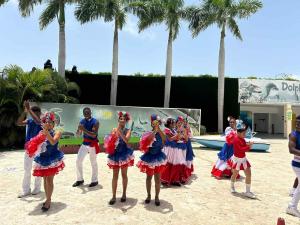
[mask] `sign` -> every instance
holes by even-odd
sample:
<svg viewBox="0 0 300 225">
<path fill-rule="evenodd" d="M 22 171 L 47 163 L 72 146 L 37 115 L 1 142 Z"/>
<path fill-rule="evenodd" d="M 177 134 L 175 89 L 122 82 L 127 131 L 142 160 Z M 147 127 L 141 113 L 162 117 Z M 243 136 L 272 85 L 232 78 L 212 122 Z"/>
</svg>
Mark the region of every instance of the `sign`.
<svg viewBox="0 0 300 225">
<path fill-rule="evenodd" d="M 293 117 L 293 111 L 291 110 L 287 110 L 286 113 L 286 118 L 288 121 L 292 121 Z"/>
<path fill-rule="evenodd" d="M 98 134 L 99 137 L 103 137 L 111 132 L 113 128 L 117 127 L 118 123 L 118 111 L 124 111 L 129 112 L 131 118 L 126 127 L 131 128 L 133 121 L 134 123 L 132 133 L 132 137 L 140 137 L 145 132 L 151 130 L 150 116 L 153 114 L 158 114 L 164 121 L 169 117 L 175 118 L 178 116 L 182 116 L 187 119 L 195 136 L 200 135 L 201 109 L 180 109 L 158 108 L 134 107 L 130 107 L 91 105 L 68 104 L 56 103 L 41 103 L 37 105 L 41 107 L 43 113 L 47 111 L 51 111 L 55 113 L 57 124 L 56 128 L 62 130 L 62 138 L 76 138 L 76 133 L 79 122 L 83 117 L 83 109 L 86 107 L 90 107 L 92 111 L 92 116 L 97 119 L 100 123 Z"/>
<path fill-rule="evenodd" d="M 300 103 L 300 82 L 296 81 L 276 80 L 249 79 L 239 79 L 239 103 L 262 103 L 266 104 L 270 103 L 274 104 L 289 103 Z"/>
</svg>

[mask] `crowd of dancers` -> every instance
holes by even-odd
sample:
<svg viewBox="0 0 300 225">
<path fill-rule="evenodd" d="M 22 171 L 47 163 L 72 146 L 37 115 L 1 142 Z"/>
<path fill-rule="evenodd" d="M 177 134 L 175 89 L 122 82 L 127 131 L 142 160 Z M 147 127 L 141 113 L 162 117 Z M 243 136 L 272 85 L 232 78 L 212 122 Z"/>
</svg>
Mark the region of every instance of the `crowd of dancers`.
<svg viewBox="0 0 300 225">
<path fill-rule="evenodd" d="M 151 189 L 153 176 L 155 184 L 155 205 L 160 206 L 159 196 L 161 184 L 167 186 L 173 185 L 178 186 L 184 185 L 190 178 L 194 170 L 193 160 L 194 156 L 191 141 L 192 132 L 187 120 L 181 117 L 167 119 L 162 130 L 162 121 L 158 115 L 151 115 L 151 125 L 152 129 L 142 135 L 139 145 L 139 149 L 143 153 L 136 165 L 142 173 L 146 173 L 146 195 L 145 204 L 151 203 Z M 41 209 L 45 212 L 49 210 L 54 186 L 54 176 L 64 169 L 64 154 L 58 149 L 58 142 L 61 137 L 61 131 L 54 131 L 55 117 L 50 111 L 42 115 L 40 108 L 36 106 L 30 107 L 29 101 L 24 101 L 24 113 L 19 117 L 17 124 L 27 126 L 24 162 L 24 176 L 22 186 L 22 192 L 19 196 L 20 198 L 31 194 L 35 195 L 40 193 L 42 176 L 46 198 Z M 245 180 L 246 188 L 245 196 L 253 199 L 257 198 L 251 191 L 251 166 L 246 156 L 246 152 L 250 150 L 253 142 L 246 142 L 245 139 L 249 130 L 247 125 L 232 117 L 228 117 L 229 125 L 225 130 L 226 143 L 218 154 L 218 158 L 211 171 L 212 176 L 218 179 L 226 177 L 231 179 L 230 191 L 236 194 L 235 183 L 240 176 L 239 171 L 243 170 L 246 176 Z M 127 128 L 131 118 L 128 112 L 118 112 L 118 125 L 104 139 L 104 147 L 108 157 L 107 166 L 113 170 L 112 185 L 112 197 L 109 201 L 110 205 L 116 204 L 116 196 L 119 174 L 121 170 L 123 192 L 120 201 L 125 203 L 128 180 L 127 171 L 129 167 L 134 166 L 134 152 L 130 147 L 128 143 L 130 139 L 132 129 Z M 83 173 L 83 161 L 86 155 L 89 154 L 92 168 L 92 177 L 89 187 L 98 186 L 98 173 L 97 154 L 101 152 L 98 137 L 99 121 L 92 117 L 91 108 L 83 108 L 83 119 L 79 122 L 77 134 L 83 136 L 83 142 L 77 154 L 76 167 L 77 178 L 73 188 L 84 184 Z M 289 152 L 295 156 L 291 164 L 296 176 L 291 193 L 292 199 L 288 206 L 286 212 L 294 216 L 300 217 L 300 213 L 297 208 L 300 198 L 300 186 L 297 182 L 300 178 L 300 116 L 297 116 L 295 124 L 295 130 L 289 135 Z M 30 187 L 32 166 L 35 179 L 33 191 Z M 26 113 L 30 113 L 31 119 L 26 119 Z"/>
<path fill-rule="evenodd" d="M 190 139 L 191 135 L 191 129 L 186 119 L 180 116 L 176 118 L 168 118 L 165 123 L 165 129 L 162 131 L 162 119 L 157 115 L 151 115 L 151 130 L 143 134 L 140 140 L 139 148 L 143 153 L 136 165 L 142 173 L 146 173 L 146 188 L 147 196 L 144 203 L 149 204 L 151 201 L 151 193 L 152 179 L 154 176 L 155 186 L 155 205 L 159 207 L 160 203 L 159 196 L 161 184 L 168 186 L 173 185 L 180 186 L 186 184 L 192 175 L 194 169 L 193 162 L 194 155 Z M 24 174 L 22 190 L 20 198 L 32 194 L 34 195 L 40 193 L 41 185 L 41 177 L 43 177 L 46 200 L 43 204 L 42 211 L 48 211 L 51 205 L 51 201 L 54 185 L 53 181 L 55 175 L 65 168 L 64 159 L 64 154 L 59 149 L 58 144 L 62 132 L 54 130 L 55 122 L 55 117 L 52 112 L 48 112 L 42 115 L 39 107 L 35 106 L 31 107 L 28 101 L 24 101 L 24 106 L 25 110 L 18 120 L 18 125 L 27 125 L 24 164 Z M 112 187 L 112 197 L 109 202 L 110 205 L 115 205 L 119 174 L 121 170 L 123 192 L 120 202 L 126 202 L 126 195 L 128 180 L 127 171 L 129 167 L 134 166 L 134 152 L 130 147 L 128 143 L 130 139 L 132 129 L 126 128 L 131 118 L 128 112 L 118 112 L 118 125 L 104 139 L 104 146 L 105 150 L 108 155 L 108 167 L 113 170 Z M 89 187 L 93 187 L 98 185 L 98 173 L 97 154 L 101 152 L 98 137 L 99 121 L 92 117 L 92 113 L 90 108 L 87 107 L 83 109 L 83 119 L 79 122 L 77 134 L 83 136 L 83 141 L 78 151 L 76 162 L 76 182 L 71 186 L 76 187 L 84 184 L 83 173 L 83 162 L 85 157 L 89 154 L 92 170 L 92 176 Z M 31 192 L 31 173 L 32 167 L 35 180 L 34 188 Z M 32 118 L 25 119 L 28 112 Z"/>
</svg>

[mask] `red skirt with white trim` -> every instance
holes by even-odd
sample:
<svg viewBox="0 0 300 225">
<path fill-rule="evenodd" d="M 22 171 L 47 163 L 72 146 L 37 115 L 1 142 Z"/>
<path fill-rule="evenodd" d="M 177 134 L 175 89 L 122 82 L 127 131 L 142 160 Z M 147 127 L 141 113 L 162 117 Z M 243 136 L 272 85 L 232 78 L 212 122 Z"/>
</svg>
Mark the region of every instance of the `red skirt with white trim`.
<svg viewBox="0 0 300 225">
<path fill-rule="evenodd" d="M 242 158 L 235 157 L 234 155 L 233 155 L 230 160 L 227 161 L 227 162 L 230 167 L 231 168 L 237 170 L 244 170 L 251 167 L 251 165 L 247 159 L 246 157 Z"/>
</svg>

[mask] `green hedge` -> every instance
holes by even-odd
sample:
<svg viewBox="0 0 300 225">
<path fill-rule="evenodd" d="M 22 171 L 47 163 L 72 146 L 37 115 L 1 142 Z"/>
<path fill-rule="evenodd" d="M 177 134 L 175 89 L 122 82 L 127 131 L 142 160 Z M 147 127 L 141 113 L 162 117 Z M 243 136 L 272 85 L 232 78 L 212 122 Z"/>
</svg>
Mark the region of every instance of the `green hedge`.
<svg viewBox="0 0 300 225">
<path fill-rule="evenodd" d="M 172 77 L 171 93 L 170 102 L 170 107 L 175 108 L 198 108 L 202 109 L 202 124 L 206 127 L 208 132 L 213 132 L 217 131 L 217 89 L 218 81 L 217 77 L 207 76 L 189 77 Z M 124 106 L 136 106 L 159 107 L 163 107 L 164 95 L 164 77 L 125 76 L 118 76 L 118 84 L 117 105 Z M 66 77 L 70 80 L 75 82 L 79 85 L 82 92 L 79 99 L 81 104 L 88 104 L 109 105 L 110 97 L 110 86 L 111 76 L 107 75 L 97 75 L 82 73 L 78 74 L 66 73 Z M 228 125 L 226 119 L 228 115 L 239 116 L 238 91 L 238 78 L 225 78 L 224 122 L 224 126 Z"/>
</svg>

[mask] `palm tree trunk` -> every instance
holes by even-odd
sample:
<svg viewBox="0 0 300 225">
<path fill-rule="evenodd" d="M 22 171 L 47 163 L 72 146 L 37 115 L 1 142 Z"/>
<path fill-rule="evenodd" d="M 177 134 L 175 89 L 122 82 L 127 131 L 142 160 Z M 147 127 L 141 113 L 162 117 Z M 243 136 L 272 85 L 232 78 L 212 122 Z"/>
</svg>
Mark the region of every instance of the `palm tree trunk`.
<svg viewBox="0 0 300 225">
<path fill-rule="evenodd" d="M 164 107 L 167 108 L 169 107 L 170 99 L 171 84 L 172 68 L 172 46 L 173 40 L 172 29 L 170 28 L 168 40 L 167 53 L 166 69 L 165 80 L 165 85 L 164 102 Z"/>
<path fill-rule="evenodd" d="M 58 73 L 63 77 L 65 77 L 65 68 L 66 56 L 66 52 L 65 33 L 65 13 L 64 9 L 65 5 L 63 1 L 60 1 L 60 6 L 59 4 L 60 9 L 59 14 L 59 45 L 58 64 Z"/>
<path fill-rule="evenodd" d="M 114 34 L 113 49 L 113 53 L 112 70 L 112 74 L 111 87 L 111 91 L 110 104 L 112 105 L 116 105 L 117 96 L 117 92 L 118 74 L 118 21 L 119 20 L 115 19 L 115 27 Z"/>
<path fill-rule="evenodd" d="M 224 103 L 224 86 L 225 80 L 224 82 L 225 63 L 225 23 L 222 28 L 221 35 L 220 44 L 219 55 L 218 74 L 218 131 L 219 133 L 223 133 L 223 123 Z"/>
</svg>

